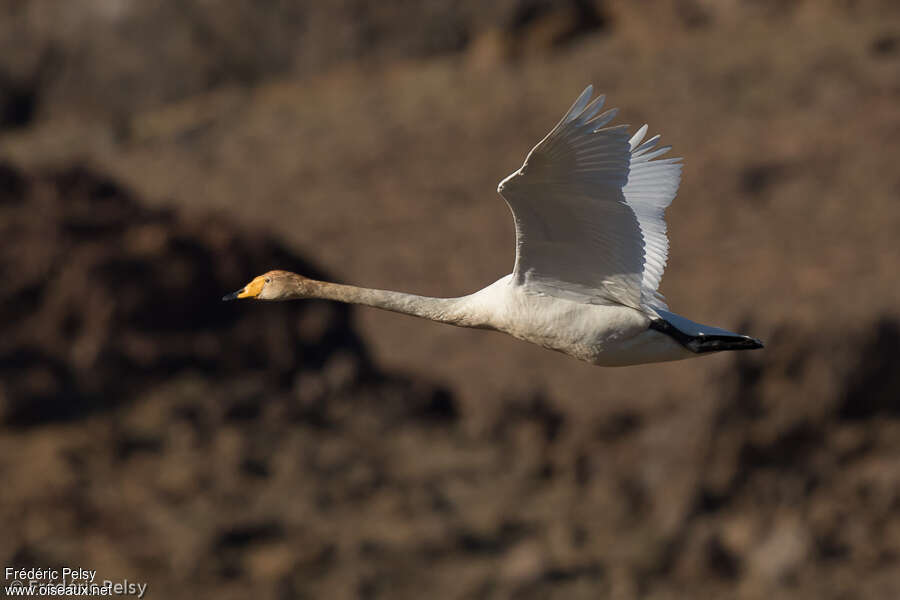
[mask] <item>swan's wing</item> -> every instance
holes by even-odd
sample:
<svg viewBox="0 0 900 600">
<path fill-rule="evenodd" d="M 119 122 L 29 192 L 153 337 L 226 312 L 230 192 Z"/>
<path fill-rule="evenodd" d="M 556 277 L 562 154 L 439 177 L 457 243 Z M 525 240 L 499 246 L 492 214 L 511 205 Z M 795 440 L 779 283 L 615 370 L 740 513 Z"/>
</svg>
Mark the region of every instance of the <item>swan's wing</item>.
<svg viewBox="0 0 900 600">
<path fill-rule="evenodd" d="M 617 113 L 615 108 L 598 115 L 605 96 L 590 101 L 593 89 L 589 85 L 555 128 L 530 151 L 522 168 L 503 180 L 498 188 L 514 214 L 517 250 L 513 281 L 538 293 L 592 303 L 616 303 L 641 309 L 667 308 L 657 290 L 666 264 L 668 245 L 664 212 L 675 196 L 680 178 L 680 158 L 652 160 L 668 151 L 669 147 L 656 148 L 659 135 L 641 144 L 647 130 L 646 124 L 630 139 L 625 125 L 605 127 Z"/>
</svg>

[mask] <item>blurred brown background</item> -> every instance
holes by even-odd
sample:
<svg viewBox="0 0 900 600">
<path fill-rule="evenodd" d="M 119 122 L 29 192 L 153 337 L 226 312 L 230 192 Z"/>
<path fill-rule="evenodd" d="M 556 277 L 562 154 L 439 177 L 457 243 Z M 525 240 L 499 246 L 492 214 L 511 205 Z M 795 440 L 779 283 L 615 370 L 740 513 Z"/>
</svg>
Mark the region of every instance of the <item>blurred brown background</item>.
<svg viewBox="0 0 900 600">
<path fill-rule="evenodd" d="M 900 171 L 900 5 L 892 0 L 683 0 L 383 2 L 7 0 L 0 5 L 0 552 L 3 566 L 96 568 L 100 578 L 146 581 L 152 598 L 809 598 L 900 598 Z M 681 191 L 668 213 L 672 256 L 661 288 L 675 312 L 765 339 L 765 351 L 622 369 L 599 369 L 494 333 L 451 328 L 387 313 L 319 303 L 221 304 L 218 297 L 274 266 L 363 285 L 444 296 L 467 294 L 510 272 L 514 234 L 508 209 L 493 190 L 556 121 L 588 82 L 622 110 L 619 122 L 651 125 L 686 163 Z"/>
</svg>

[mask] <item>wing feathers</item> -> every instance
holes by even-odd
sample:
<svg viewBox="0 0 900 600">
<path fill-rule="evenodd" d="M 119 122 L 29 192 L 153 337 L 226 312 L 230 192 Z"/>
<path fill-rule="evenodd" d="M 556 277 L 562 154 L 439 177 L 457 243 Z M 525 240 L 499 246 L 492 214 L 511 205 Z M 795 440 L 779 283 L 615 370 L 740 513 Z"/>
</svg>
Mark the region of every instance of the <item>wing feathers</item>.
<svg viewBox="0 0 900 600">
<path fill-rule="evenodd" d="M 634 135 L 629 141 L 630 148 L 633 154 L 635 147 L 639 144 L 646 134 L 648 130 L 648 125 L 644 124 Z"/>
<path fill-rule="evenodd" d="M 672 147 L 670 146 L 663 146 L 663 147 L 648 153 L 640 155 L 632 159 L 632 163 L 638 163 L 645 162 L 649 161 L 670 151 Z"/>
<path fill-rule="evenodd" d="M 587 105 L 593 92 L 593 85 L 588 85 L 578 98 L 564 117 L 560 124 L 570 122 L 579 116 Z"/>
<path fill-rule="evenodd" d="M 655 146 L 662 137 L 658 134 L 657 134 L 636 148 L 632 150 L 632 157 L 638 157 Z"/>
<path fill-rule="evenodd" d="M 600 113 L 606 97 L 591 98 L 593 88 L 589 85 L 550 133 L 530 151 L 522 168 L 503 181 L 498 188 L 513 212 L 517 234 L 517 258 L 512 280 L 534 291 L 585 302 L 618 303 L 652 312 L 666 307 L 657 289 L 666 264 L 668 245 L 664 212 L 677 192 L 681 169 L 680 158 L 653 160 L 672 149 L 668 146 L 658 147 L 659 134 L 644 141 L 649 126 L 644 125 L 629 137 L 627 125 L 607 126 L 617 114 L 615 107 Z"/>
<path fill-rule="evenodd" d="M 600 110 L 603 106 L 605 101 L 605 95 L 601 94 L 588 105 L 580 115 L 578 115 L 578 119 L 584 122 L 594 117 Z"/>
<path fill-rule="evenodd" d="M 618 108 L 613 108 L 606 111 L 598 116 L 585 122 L 595 127 L 594 132 L 598 129 L 602 127 L 612 120 L 618 113 Z"/>
</svg>

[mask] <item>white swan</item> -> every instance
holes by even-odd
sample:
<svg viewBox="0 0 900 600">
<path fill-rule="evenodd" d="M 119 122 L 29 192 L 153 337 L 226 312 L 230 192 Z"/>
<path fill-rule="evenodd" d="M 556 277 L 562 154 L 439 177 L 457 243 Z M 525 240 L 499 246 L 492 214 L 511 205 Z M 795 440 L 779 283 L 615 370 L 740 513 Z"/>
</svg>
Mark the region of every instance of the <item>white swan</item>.
<svg viewBox="0 0 900 600">
<path fill-rule="evenodd" d="M 606 126 L 616 114 L 616 108 L 599 114 L 605 96 L 591 100 L 592 86 L 588 86 L 554 129 L 530 151 L 522 167 L 501 182 L 498 189 L 512 211 L 516 230 L 516 258 L 513 272 L 478 292 L 458 298 L 437 298 L 316 281 L 285 271 L 270 271 L 222 300 L 245 298 L 268 300 L 318 298 L 371 306 L 459 326 L 493 329 L 597 365 L 616 366 L 683 359 L 715 351 L 762 348 L 762 343 L 754 338 L 699 324 L 669 312 L 657 290 L 666 264 L 668 245 L 664 212 L 675 196 L 679 183 L 681 166 L 679 158 L 656 159 L 671 148 L 657 147 L 659 135 L 642 142 L 648 128 L 645 124 L 629 139 L 626 125 Z"/>
</svg>

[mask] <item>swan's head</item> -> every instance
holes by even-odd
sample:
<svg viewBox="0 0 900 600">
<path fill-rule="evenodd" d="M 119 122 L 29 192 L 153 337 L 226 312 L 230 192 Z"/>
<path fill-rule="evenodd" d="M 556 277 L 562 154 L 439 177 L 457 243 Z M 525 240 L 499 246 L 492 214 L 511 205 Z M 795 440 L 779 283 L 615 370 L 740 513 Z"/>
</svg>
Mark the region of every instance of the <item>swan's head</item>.
<svg viewBox="0 0 900 600">
<path fill-rule="evenodd" d="M 312 281 L 297 274 L 286 271 L 274 270 L 256 277 L 241 289 L 226 295 L 221 300 L 226 301 L 241 299 L 270 300 L 281 300 L 290 297 L 303 297 L 307 282 Z"/>
</svg>

